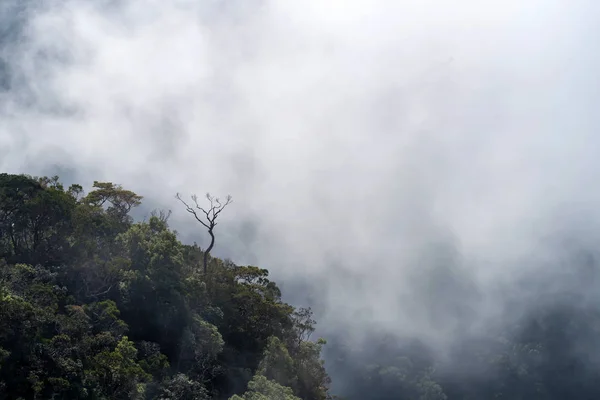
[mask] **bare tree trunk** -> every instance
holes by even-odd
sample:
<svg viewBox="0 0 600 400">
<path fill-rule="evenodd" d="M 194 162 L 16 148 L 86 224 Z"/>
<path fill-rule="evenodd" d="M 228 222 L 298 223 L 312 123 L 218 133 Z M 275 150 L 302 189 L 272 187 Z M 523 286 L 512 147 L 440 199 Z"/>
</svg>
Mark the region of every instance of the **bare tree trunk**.
<svg viewBox="0 0 600 400">
<path fill-rule="evenodd" d="M 19 254 L 18 243 L 15 237 L 14 231 L 12 227 L 13 226 L 9 227 L 9 233 L 13 248 L 13 255 L 17 255 Z"/>
<path fill-rule="evenodd" d="M 204 252 L 203 261 L 203 265 L 204 273 L 206 276 L 207 272 L 207 267 L 209 254 L 212 249 L 214 246 L 215 241 L 215 237 L 212 231 L 212 229 L 211 229 L 207 232 L 209 233 L 211 237 L 211 241 L 209 246 Z"/>
<path fill-rule="evenodd" d="M 196 195 L 191 196 L 195 205 L 195 209 L 184 201 L 178 193 L 175 197 L 186 206 L 186 210 L 194 216 L 196 220 L 202 224 L 207 229 L 211 239 L 209 247 L 204 251 L 203 260 L 203 266 L 204 274 L 207 275 L 208 262 L 208 258 L 215 242 L 215 238 L 213 230 L 217 224 L 216 220 L 218 216 L 224 209 L 228 205 L 232 202 L 231 196 L 227 196 L 225 203 L 221 203 L 219 199 L 211 196 L 207 193 L 206 197 L 210 203 L 210 208 L 207 210 L 199 206 Z M 202 218 L 196 210 L 200 211 L 204 216 Z"/>
</svg>

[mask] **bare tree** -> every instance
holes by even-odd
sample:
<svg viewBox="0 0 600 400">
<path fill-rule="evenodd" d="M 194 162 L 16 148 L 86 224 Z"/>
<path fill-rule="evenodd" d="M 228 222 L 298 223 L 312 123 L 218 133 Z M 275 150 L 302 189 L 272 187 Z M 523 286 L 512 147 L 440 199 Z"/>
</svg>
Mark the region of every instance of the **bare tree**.
<svg viewBox="0 0 600 400">
<path fill-rule="evenodd" d="M 192 194 L 191 198 L 194 204 L 193 206 L 185 202 L 178 193 L 175 197 L 183 203 L 187 211 L 194 216 L 196 220 L 206 227 L 211 238 L 210 244 L 204 252 L 203 263 L 203 268 L 205 275 L 207 272 L 207 266 L 209 254 L 213 247 L 215 242 L 214 229 L 217 224 L 216 220 L 219 214 L 224 210 L 226 206 L 232 203 L 232 198 L 229 194 L 226 198 L 225 202 L 221 202 L 219 198 L 215 198 L 208 193 L 206 195 L 210 205 L 208 209 L 201 207 L 198 202 L 198 197 Z"/>
<path fill-rule="evenodd" d="M 167 224 L 172 212 L 171 210 L 166 211 L 164 210 L 158 210 L 156 209 L 150 212 L 151 217 L 157 217 L 162 223 Z"/>
</svg>

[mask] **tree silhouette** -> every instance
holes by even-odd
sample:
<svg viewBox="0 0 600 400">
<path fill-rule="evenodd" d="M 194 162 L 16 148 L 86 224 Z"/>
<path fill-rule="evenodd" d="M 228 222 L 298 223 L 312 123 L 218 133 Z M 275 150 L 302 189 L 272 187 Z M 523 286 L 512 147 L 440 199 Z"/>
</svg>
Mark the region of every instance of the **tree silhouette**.
<svg viewBox="0 0 600 400">
<path fill-rule="evenodd" d="M 191 198 L 194 203 L 194 207 L 190 205 L 182 199 L 179 193 L 175 196 L 186 207 L 186 211 L 193 215 L 197 221 L 201 223 L 207 229 L 211 239 L 209 246 L 204 252 L 203 263 L 203 270 L 206 275 L 207 271 L 207 265 L 210 252 L 213 249 L 215 241 L 214 230 L 217 224 L 216 220 L 220 213 L 224 210 L 226 206 L 232 203 L 232 198 L 229 194 L 223 203 L 219 199 L 212 196 L 208 192 L 206 195 L 210 205 L 210 206 L 207 210 L 199 205 L 197 195 L 192 195 Z"/>
</svg>

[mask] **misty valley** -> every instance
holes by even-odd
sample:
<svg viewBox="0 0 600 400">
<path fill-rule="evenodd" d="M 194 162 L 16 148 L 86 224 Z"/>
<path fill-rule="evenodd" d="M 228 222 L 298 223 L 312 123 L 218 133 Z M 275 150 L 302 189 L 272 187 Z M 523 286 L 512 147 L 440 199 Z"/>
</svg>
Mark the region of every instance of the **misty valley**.
<svg viewBox="0 0 600 400">
<path fill-rule="evenodd" d="M 590 294 L 598 275 L 598 263 L 580 251 L 572 260 L 570 280 L 562 282 L 563 291 L 539 300 L 533 308 L 530 299 L 515 299 L 511 307 L 528 311 L 511 321 L 475 331 L 469 329 L 469 312 L 453 315 L 464 324 L 461 333 L 442 350 L 419 337 L 410 337 L 397 332 L 371 331 L 359 340 L 340 331 L 327 338 L 311 338 L 317 323 L 310 308 L 297 308 L 281 300 L 282 293 L 265 268 L 237 264 L 211 256 L 196 245 L 182 243 L 169 225 L 169 212 L 157 211 L 142 220 L 134 220 L 129 213 L 143 202 L 142 196 L 110 182 L 95 182 L 87 194 L 77 183 L 65 188 L 58 177 L 36 177 L 3 173 L 0 178 L 0 399 L 178 399 L 282 400 L 371 399 L 375 400 L 514 399 L 592 399 L 600 396 L 598 347 L 600 343 L 600 303 Z M 188 224 L 197 224 L 199 235 L 212 227 L 225 203 L 211 196 L 187 204 L 179 197 L 193 216 Z M 525 283 L 540 296 L 544 290 L 534 289 L 535 276 Z M 465 289 L 453 296 L 466 298 Z"/>
<path fill-rule="evenodd" d="M 476 0 L 0 0 L 0 400 L 600 400 L 600 135 L 600 51 L 600 1 Z"/>
</svg>

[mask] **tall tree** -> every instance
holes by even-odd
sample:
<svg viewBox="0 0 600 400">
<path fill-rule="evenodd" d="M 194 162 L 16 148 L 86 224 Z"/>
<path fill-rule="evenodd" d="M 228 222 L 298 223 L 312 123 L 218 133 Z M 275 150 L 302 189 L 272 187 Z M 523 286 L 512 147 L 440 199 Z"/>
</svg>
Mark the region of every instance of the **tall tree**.
<svg viewBox="0 0 600 400">
<path fill-rule="evenodd" d="M 197 196 L 192 194 L 191 198 L 194 203 L 194 207 L 190 205 L 182 199 L 179 193 L 175 197 L 185 205 L 187 211 L 194 216 L 196 220 L 202 224 L 207 229 L 211 239 L 209 246 L 204 252 L 203 263 L 203 270 L 206 275 L 207 271 L 207 265 L 210 252 L 213 249 L 215 241 L 214 230 L 217 224 L 216 220 L 220 213 L 224 210 L 226 206 L 232 203 L 232 198 L 229 194 L 226 198 L 225 202 L 221 202 L 219 198 L 215 198 L 208 193 L 205 195 L 209 202 L 210 207 L 207 209 L 199 205 Z"/>
</svg>

